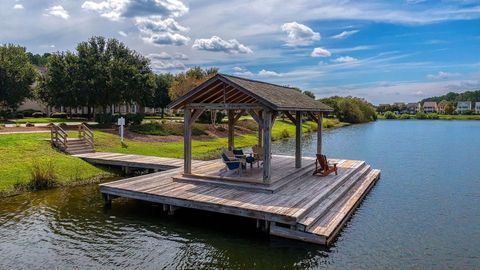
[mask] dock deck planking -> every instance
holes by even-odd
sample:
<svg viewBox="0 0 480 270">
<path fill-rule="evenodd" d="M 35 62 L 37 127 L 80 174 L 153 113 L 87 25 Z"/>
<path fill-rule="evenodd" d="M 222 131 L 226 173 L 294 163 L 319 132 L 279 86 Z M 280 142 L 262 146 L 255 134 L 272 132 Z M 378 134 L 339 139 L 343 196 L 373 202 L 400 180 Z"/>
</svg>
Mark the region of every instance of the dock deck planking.
<svg viewBox="0 0 480 270">
<path fill-rule="evenodd" d="M 183 175 L 183 160 L 170 158 L 147 157 L 138 155 L 129 155 L 97 152 L 80 155 L 76 155 L 92 163 L 122 166 L 143 167 L 145 163 L 160 168 L 172 168 L 165 171 L 124 179 L 100 185 L 100 191 L 104 194 L 154 202 L 173 206 L 191 208 L 264 220 L 270 223 L 269 232 L 274 235 L 317 243 L 326 244 L 334 238 L 343 224 L 379 177 L 380 171 L 372 169 L 363 161 L 335 159 L 330 161 L 337 163 L 338 175 L 332 174 L 326 177 L 312 176 L 315 158 L 303 158 L 304 168 L 294 168 L 294 157 L 272 155 L 272 178 L 277 177 L 268 187 L 272 192 L 264 192 L 262 183 L 240 182 L 241 177 L 236 176 L 236 181 L 215 178 L 209 179 L 205 176 L 196 176 L 195 173 L 210 173 L 213 177 L 224 165 L 219 161 L 192 161 L 192 175 Z M 261 174 L 257 176 L 253 174 L 245 176 L 256 181 L 261 180 Z"/>
</svg>

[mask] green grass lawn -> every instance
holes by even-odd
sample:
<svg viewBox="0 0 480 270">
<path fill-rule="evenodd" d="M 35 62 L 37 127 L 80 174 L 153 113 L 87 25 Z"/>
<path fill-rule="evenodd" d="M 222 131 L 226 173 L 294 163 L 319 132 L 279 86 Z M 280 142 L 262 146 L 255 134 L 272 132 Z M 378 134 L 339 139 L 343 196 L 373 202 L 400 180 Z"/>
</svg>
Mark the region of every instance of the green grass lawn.
<svg viewBox="0 0 480 270">
<path fill-rule="evenodd" d="M 49 141 L 44 140 L 49 138 L 50 134 L 34 133 L 36 134 L 18 134 L 0 135 L 0 155 L 3 159 L 0 163 L 0 191 L 6 192 L 13 191 L 14 184 L 17 182 L 26 183 L 31 177 L 31 172 L 32 164 L 36 163 L 43 164 L 52 163 L 58 176 L 58 180 L 63 183 L 88 179 L 108 173 L 107 172 L 88 163 L 80 159 L 59 152 L 51 148 Z"/>
<path fill-rule="evenodd" d="M 32 118 L 26 118 L 13 120 L 15 121 L 15 123 L 25 124 L 24 123 L 53 123 L 72 122 L 81 122 L 86 120 L 78 119 L 72 119 L 58 118 L 54 118 L 44 117 L 36 118 L 30 117 Z"/>
<path fill-rule="evenodd" d="M 94 166 L 78 158 L 72 157 L 51 148 L 49 141 L 50 134 L 40 133 L 32 134 L 18 134 L 0 135 L 0 155 L 3 159 L 0 163 L 0 192 L 9 192 L 14 191 L 14 186 L 16 182 L 25 183 L 31 179 L 32 164 L 47 164 L 51 162 L 60 182 L 65 183 L 80 181 L 96 177 L 110 175 L 105 169 Z M 183 141 L 175 142 L 144 142 L 127 140 L 121 145 L 119 136 L 95 130 L 95 146 L 97 151 L 125 153 L 178 158 L 183 158 Z M 227 146 L 227 137 L 205 140 L 193 140 L 192 154 L 194 159 L 201 159 L 218 158 L 218 149 Z M 272 139 L 276 140 L 295 135 L 295 126 L 288 121 L 277 120 L 272 130 Z M 235 136 L 235 146 L 240 147 L 248 147 L 257 143 L 257 134 L 252 134 Z M 302 128 L 304 133 L 316 130 L 316 124 L 313 122 L 304 122 Z M 333 119 L 325 119 L 324 126 L 338 127 L 346 124 Z M 77 132 L 72 132 L 70 136 L 75 137 Z"/>
</svg>

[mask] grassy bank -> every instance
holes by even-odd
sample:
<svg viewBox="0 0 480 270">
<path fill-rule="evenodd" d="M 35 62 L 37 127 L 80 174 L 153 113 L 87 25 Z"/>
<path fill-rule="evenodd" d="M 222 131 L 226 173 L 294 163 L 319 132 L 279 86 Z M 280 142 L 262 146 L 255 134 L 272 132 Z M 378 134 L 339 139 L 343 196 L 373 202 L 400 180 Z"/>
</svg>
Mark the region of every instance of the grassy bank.
<svg viewBox="0 0 480 270">
<path fill-rule="evenodd" d="M 34 134 L 18 134 L 0 135 L 0 155 L 3 159 L 0 163 L 0 192 L 10 192 L 14 190 L 14 185 L 28 182 L 31 178 L 33 164 L 39 164 L 42 166 L 46 166 L 51 163 L 60 184 L 69 182 L 85 180 L 108 174 L 109 173 L 77 158 L 66 155 L 51 148 L 49 141 L 49 134 L 36 133 Z"/>
<path fill-rule="evenodd" d="M 0 155 L 3 159 L 0 163 L 0 193 L 15 191 L 15 185 L 28 183 L 32 178 L 32 172 L 35 163 L 45 167 L 53 166 L 53 171 L 60 184 L 82 181 L 92 178 L 111 175 L 105 169 L 94 166 L 77 158 L 62 153 L 52 149 L 48 140 L 49 134 L 37 133 L 33 134 L 20 134 L 0 135 Z M 127 140 L 122 145 L 118 136 L 105 132 L 95 131 L 96 151 L 126 153 L 179 158 L 183 158 L 183 141 L 167 142 L 147 142 Z M 218 158 L 218 149 L 227 146 L 227 138 L 214 138 L 216 139 L 193 140 L 193 157 L 199 159 Z M 272 138 L 276 140 L 295 135 L 295 126 L 285 121 L 277 120 L 272 131 Z M 256 134 L 243 134 L 235 137 L 235 143 L 237 147 L 247 147 L 257 143 Z M 334 119 L 325 119 L 324 126 L 329 127 L 340 127 L 346 124 Z M 316 130 L 317 126 L 314 122 L 305 122 L 302 127 L 304 132 L 310 132 Z M 76 133 L 70 133 L 73 138 Z"/>
</svg>

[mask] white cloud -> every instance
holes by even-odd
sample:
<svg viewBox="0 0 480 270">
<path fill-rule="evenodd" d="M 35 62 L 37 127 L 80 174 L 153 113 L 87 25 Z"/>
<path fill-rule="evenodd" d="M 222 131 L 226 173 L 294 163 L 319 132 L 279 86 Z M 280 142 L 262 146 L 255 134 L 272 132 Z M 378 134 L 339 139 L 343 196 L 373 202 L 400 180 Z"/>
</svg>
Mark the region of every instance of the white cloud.
<svg viewBox="0 0 480 270">
<path fill-rule="evenodd" d="M 106 0 L 98 2 L 90 1 L 86 1 L 80 6 L 84 9 L 97 12 L 103 17 L 113 20 L 118 20 L 125 17 L 137 17 L 154 15 L 166 17 L 177 17 L 186 14 L 188 11 L 188 7 L 182 2 L 178 0 L 143 0 L 139 1 L 123 0 Z"/>
<path fill-rule="evenodd" d="M 118 31 L 118 34 L 124 37 L 125 37 L 129 36 L 123 31 Z"/>
<path fill-rule="evenodd" d="M 344 31 L 336 35 L 332 36 L 333 39 L 345 39 L 354 34 L 358 33 L 360 31 L 358 30 L 352 30 L 348 31 Z"/>
<path fill-rule="evenodd" d="M 311 56 L 314 57 L 327 57 L 331 56 L 331 52 L 323 48 L 319 47 L 315 48 L 314 49 L 311 53 Z"/>
<path fill-rule="evenodd" d="M 21 4 L 15 4 L 13 7 L 13 9 L 18 9 L 16 10 L 24 9 L 24 6 Z"/>
<path fill-rule="evenodd" d="M 172 59 L 173 57 L 169 54 L 165 52 L 161 52 L 159 53 L 155 53 L 149 54 L 146 56 L 152 60 L 161 60 Z"/>
<path fill-rule="evenodd" d="M 184 60 L 188 60 L 188 56 L 186 54 L 180 53 L 175 53 L 174 55 L 174 59 Z"/>
<path fill-rule="evenodd" d="M 185 65 L 180 61 L 179 61 L 166 52 L 162 52 L 160 53 L 156 53 L 148 54 L 147 56 L 151 61 L 151 66 L 154 71 L 161 71 L 170 70 L 168 71 L 177 70 L 183 70 L 185 69 Z"/>
<path fill-rule="evenodd" d="M 186 45 L 190 40 L 190 38 L 179 33 L 180 32 L 184 32 L 188 30 L 188 28 L 184 27 L 177 23 L 174 19 L 170 18 L 163 20 L 158 16 L 152 16 L 148 17 L 140 17 L 135 19 L 135 23 L 139 30 L 143 40 L 148 43 L 156 45 L 177 45 L 175 46 Z"/>
<path fill-rule="evenodd" d="M 193 48 L 200 50 L 219 52 L 219 51 L 231 54 L 250 54 L 254 52 L 248 47 L 240 43 L 236 39 L 224 40 L 217 36 L 213 36 L 208 39 L 196 39 L 192 47 Z"/>
<path fill-rule="evenodd" d="M 241 76 L 250 77 L 255 75 L 255 74 L 244 67 L 235 66 L 237 67 L 233 67 L 234 75 Z"/>
<path fill-rule="evenodd" d="M 260 71 L 259 71 L 258 75 L 262 77 L 281 77 L 282 75 L 274 71 L 270 71 L 263 69 Z"/>
<path fill-rule="evenodd" d="M 160 60 L 156 61 L 151 61 L 151 66 L 154 71 L 176 70 L 183 70 L 185 69 L 185 65 L 181 62 L 176 60 L 171 61 L 169 60 Z"/>
<path fill-rule="evenodd" d="M 330 52 L 335 53 L 340 53 L 358 51 L 374 49 L 377 46 L 367 45 L 359 45 L 359 46 L 343 48 L 336 48 L 330 49 Z"/>
<path fill-rule="evenodd" d="M 339 57 L 334 60 L 334 62 L 341 63 L 349 63 L 358 61 L 358 59 L 348 56 L 341 56 L 343 57 Z"/>
<path fill-rule="evenodd" d="M 445 80 L 460 76 L 460 74 L 458 73 L 452 73 L 440 71 L 436 74 L 431 74 L 427 75 L 427 78 L 431 80 Z"/>
<path fill-rule="evenodd" d="M 47 9 L 46 8 L 47 14 L 45 15 L 51 15 L 57 17 L 59 17 L 66 20 L 69 19 L 70 16 L 67 10 L 64 9 L 63 6 L 59 5 L 55 5 L 57 6 L 53 6 Z"/>
<path fill-rule="evenodd" d="M 306 25 L 300 24 L 296 22 L 289 22 L 291 23 L 286 23 L 281 26 L 282 31 L 286 32 L 288 34 L 287 41 L 287 45 L 291 46 L 304 45 L 308 45 L 317 40 L 321 39 L 320 33 L 314 31 Z"/>
</svg>

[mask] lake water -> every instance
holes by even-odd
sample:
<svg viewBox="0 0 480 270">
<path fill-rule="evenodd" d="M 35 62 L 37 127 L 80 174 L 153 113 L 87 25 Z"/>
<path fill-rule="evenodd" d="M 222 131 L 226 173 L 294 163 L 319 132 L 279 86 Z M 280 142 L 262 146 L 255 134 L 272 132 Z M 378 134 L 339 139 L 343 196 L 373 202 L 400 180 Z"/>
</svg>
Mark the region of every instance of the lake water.
<svg viewBox="0 0 480 270">
<path fill-rule="evenodd" d="M 0 269 L 42 269 L 101 268 L 168 269 L 174 268 L 287 269 L 321 268 L 338 269 L 480 269 L 480 121 L 413 121 L 385 121 L 348 127 L 325 132 L 324 151 L 330 157 L 367 160 L 374 168 L 382 169 L 381 179 L 368 195 L 342 231 L 334 245 L 328 248 L 269 236 L 255 230 L 254 222 L 246 219 L 183 209 L 173 216 L 164 215 L 157 205 L 122 199 L 115 200 L 111 210 L 105 210 L 96 185 L 25 194 L 0 200 Z M 293 154 L 294 144 L 292 139 L 275 143 L 274 153 Z M 306 136 L 304 142 L 305 155 L 314 155 L 317 136 Z"/>
</svg>

